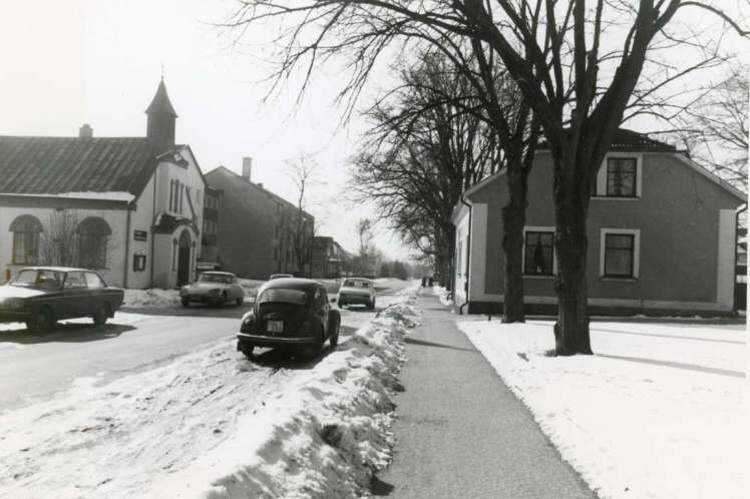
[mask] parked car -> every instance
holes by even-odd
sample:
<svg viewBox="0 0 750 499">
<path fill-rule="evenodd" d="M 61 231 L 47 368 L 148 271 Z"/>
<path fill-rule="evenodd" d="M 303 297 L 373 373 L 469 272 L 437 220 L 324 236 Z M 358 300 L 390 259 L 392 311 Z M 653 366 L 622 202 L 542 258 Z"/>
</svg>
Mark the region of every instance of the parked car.
<svg viewBox="0 0 750 499">
<path fill-rule="evenodd" d="M 374 309 L 376 302 L 376 294 L 372 281 L 365 278 L 346 278 L 343 282 L 339 290 L 338 301 L 339 307 L 344 307 L 345 305 L 358 304 L 364 305 L 369 309 Z"/>
<path fill-rule="evenodd" d="M 300 278 L 270 280 L 259 288 L 253 310 L 243 316 L 237 338 L 237 350 L 242 352 L 249 358 L 252 354 L 255 346 L 274 347 L 290 347 L 304 351 L 313 356 L 319 355 L 327 339 L 332 347 L 337 347 L 341 318 L 338 310 L 332 306 L 324 286 L 318 281 Z"/>
<path fill-rule="evenodd" d="M 52 329 L 57 320 L 85 317 L 91 317 L 95 325 L 103 325 L 123 303 L 124 289 L 108 286 L 98 273 L 92 270 L 62 267 L 30 267 L 19 270 L 11 280 L 0 287 L 0 322 L 25 322 L 29 330 L 42 331 Z"/>
<path fill-rule="evenodd" d="M 189 307 L 191 302 L 196 302 L 207 303 L 216 306 L 221 306 L 228 302 L 233 303 L 239 306 L 243 303 L 245 295 L 244 289 L 241 286 L 236 275 L 230 272 L 218 271 L 206 271 L 199 275 L 197 281 L 189 285 L 181 286 L 180 293 L 181 302 L 184 307 Z"/>
<path fill-rule="evenodd" d="M 290 278 L 295 277 L 291 274 L 287 273 L 274 273 L 269 276 L 269 280 L 277 279 L 282 278 Z"/>
</svg>

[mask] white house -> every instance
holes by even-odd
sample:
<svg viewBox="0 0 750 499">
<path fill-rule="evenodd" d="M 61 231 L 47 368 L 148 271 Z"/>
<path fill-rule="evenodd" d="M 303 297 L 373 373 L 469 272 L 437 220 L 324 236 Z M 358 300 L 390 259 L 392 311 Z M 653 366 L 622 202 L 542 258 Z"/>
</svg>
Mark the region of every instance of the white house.
<svg viewBox="0 0 750 499">
<path fill-rule="evenodd" d="M 194 277 L 196 261 L 200 256 L 204 197 L 206 184 L 195 157 L 188 145 L 175 145 L 175 122 L 177 117 L 162 79 L 147 111 L 147 137 L 94 137 L 90 126 L 82 126 L 78 137 L 34 137 L 0 136 L 0 260 L 6 279 L 23 266 L 48 264 L 78 266 L 97 269 L 109 284 L 130 288 L 162 287 L 171 288 L 190 281 Z"/>
</svg>

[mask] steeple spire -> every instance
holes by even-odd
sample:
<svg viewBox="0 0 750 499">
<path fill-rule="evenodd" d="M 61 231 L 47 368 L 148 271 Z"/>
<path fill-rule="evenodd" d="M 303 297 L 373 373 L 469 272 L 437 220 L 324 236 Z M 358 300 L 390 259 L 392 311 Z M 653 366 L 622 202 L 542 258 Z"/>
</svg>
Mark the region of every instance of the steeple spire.
<svg viewBox="0 0 750 499">
<path fill-rule="evenodd" d="M 154 97 L 146 111 L 147 117 L 147 138 L 153 142 L 157 147 L 159 152 L 165 152 L 170 149 L 175 145 L 175 123 L 177 116 L 169 98 L 164 81 L 162 77 Z"/>
</svg>

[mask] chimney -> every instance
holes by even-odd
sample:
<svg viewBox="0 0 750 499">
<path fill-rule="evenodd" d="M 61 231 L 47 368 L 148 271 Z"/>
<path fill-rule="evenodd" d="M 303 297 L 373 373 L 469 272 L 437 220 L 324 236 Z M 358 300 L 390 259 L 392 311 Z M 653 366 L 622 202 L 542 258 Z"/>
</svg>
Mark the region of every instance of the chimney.
<svg viewBox="0 0 750 499">
<path fill-rule="evenodd" d="M 85 139 L 89 139 L 93 138 L 93 130 L 89 124 L 83 124 L 79 129 L 79 138 Z"/>
<path fill-rule="evenodd" d="M 252 164 L 252 157 L 242 157 L 242 177 L 251 182 Z"/>
</svg>

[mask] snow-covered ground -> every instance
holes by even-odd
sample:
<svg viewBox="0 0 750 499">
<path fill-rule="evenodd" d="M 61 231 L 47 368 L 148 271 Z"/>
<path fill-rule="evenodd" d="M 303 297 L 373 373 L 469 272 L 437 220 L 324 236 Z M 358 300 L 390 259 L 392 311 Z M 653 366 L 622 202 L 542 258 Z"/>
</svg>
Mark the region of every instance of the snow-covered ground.
<svg viewBox="0 0 750 499">
<path fill-rule="evenodd" d="M 388 463 L 392 444 L 390 429 L 394 406 L 390 396 L 401 387 L 395 377 L 403 361 L 404 335 L 419 319 L 413 291 L 404 294 L 318 362 L 247 360 L 234 350 L 234 340 L 227 340 L 179 358 L 168 365 L 104 383 L 97 379 L 79 379 L 71 389 L 48 401 L 0 414 L 0 497 L 23 498 L 244 497 L 356 497 L 366 491 L 373 473 Z M 158 293 L 151 293 L 146 303 L 162 303 Z"/>
<path fill-rule="evenodd" d="M 566 459 L 602 498 L 750 498 L 747 463 L 750 452 L 748 435 L 746 330 L 744 325 L 679 324 L 637 321 L 591 322 L 591 342 L 596 355 L 553 359 L 544 355 L 554 344 L 552 322 L 534 321 L 517 325 L 502 324 L 498 319 L 460 317 L 459 326 L 490 362 L 506 383 L 530 409 L 544 431 Z"/>
</svg>

